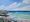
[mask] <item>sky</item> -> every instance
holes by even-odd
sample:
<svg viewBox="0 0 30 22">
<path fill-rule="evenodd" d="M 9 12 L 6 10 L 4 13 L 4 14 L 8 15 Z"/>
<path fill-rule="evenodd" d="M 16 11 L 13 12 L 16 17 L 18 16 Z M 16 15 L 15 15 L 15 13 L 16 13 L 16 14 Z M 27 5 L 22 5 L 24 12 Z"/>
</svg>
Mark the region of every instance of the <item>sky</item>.
<svg viewBox="0 0 30 22">
<path fill-rule="evenodd" d="M 2 9 L 10 11 L 15 11 L 26 10 L 30 10 L 30 0 L 0 0 L 0 9 Z"/>
<path fill-rule="evenodd" d="M 23 10 L 28 11 L 26 10 L 30 11 L 30 0 L 0 0 L 0 9 L 2 9 L 10 11 L 19 11 Z M 30 15 L 30 12 L 29 13 Z M 19 14 L 19 13 L 18 12 L 18 14 Z"/>
</svg>

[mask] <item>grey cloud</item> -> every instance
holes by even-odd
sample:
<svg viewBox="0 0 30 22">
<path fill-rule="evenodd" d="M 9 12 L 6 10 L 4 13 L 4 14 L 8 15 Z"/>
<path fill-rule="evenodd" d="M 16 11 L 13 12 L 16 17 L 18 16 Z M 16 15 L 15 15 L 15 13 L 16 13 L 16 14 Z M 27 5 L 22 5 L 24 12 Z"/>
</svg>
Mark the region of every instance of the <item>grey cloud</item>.
<svg viewBox="0 0 30 22">
<path fill-rule="evenodd" d="M 30 0 L 23 0 L 23 3 L 28 4 L 30 4 Z"/>
</svg>

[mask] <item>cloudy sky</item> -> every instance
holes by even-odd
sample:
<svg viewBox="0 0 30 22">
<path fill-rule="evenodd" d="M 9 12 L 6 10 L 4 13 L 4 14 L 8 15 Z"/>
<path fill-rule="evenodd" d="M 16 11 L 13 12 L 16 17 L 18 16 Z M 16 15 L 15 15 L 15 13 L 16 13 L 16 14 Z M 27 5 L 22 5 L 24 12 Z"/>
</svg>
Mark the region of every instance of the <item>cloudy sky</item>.
<svg viewBox="0 0 30 22">
<path fill-rule="evenodd" d="M 30 10 L 30 0 L 0 0 L 0 9 L 2 9 L 10 11 L 11 9 L 11 11 L 15 11 L 26 10 Z"/>
</svg>

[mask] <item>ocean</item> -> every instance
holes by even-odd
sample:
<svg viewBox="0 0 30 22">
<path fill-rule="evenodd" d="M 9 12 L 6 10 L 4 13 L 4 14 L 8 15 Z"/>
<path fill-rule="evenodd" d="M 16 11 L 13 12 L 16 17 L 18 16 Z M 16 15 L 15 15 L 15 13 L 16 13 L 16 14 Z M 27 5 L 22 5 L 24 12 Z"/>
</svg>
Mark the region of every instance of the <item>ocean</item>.
<svg viewBox="0 0 30 22">
<path fill-rule="evenodd" d="M 16 16 L 18 18 L 26 19 L 30 19 L 30 12 L 9 12 L 8 15 Z"/>
</svg>

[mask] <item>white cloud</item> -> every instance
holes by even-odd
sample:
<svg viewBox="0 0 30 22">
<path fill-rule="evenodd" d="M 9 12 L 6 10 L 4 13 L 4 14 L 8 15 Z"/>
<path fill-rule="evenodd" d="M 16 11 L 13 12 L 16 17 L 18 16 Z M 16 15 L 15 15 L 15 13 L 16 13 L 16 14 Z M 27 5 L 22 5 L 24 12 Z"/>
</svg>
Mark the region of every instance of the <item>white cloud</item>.
<svg viewBox="0 0 30 22">
<path fill-rule="evenodd" d="M 0 9 L 11 10 L 13 11 L 17 11 L 20 10 L 18 11 L 23 10 L 30 10 L 30 6 L 22 7 L 15 8 L 18 6 L 16 6 L 17 2 L 15 2 L 10 5 L 5 7 L 3 4 L 0 8 Z M 18 3 L 18 5 L 19 5 L 19 4 Z"/>
<path fill-rule="evenodd" d="M 23 10 L 29 10 L 30 12 L 30 6 L 25 6 L 27 7 L 18 7 L 20 8 L 12 7 L 8 7 L 4 8 L 7 10 L 16 11 L 20 10 L 18 11 Z"/>
<path fill-rule="evenodd" d="M 22 10 L 20 11 L 25 10 L 26 10 L 30 11 L 30 6 L 25 6 L 27 7 L 17 8 L 16 8 L 12 10 L 18 11 Z"/>
<path fill-rule="evenodd" d="M 30 0 L 23 0 L 23 3 L 28 4 L 30 4 Z"/>
<path fill-rule="evenodd" d="M 7 6 L 1 5 L 0 9 L 11 10 L 14 8 L 16 8 L 16 6 L 17 2 L 16 2 L 12 3 L 12 4 Z"/>
<path fill-rule="evenodd" d="M 20 3 L 19 3 L 15 6 L 18 7 L 22 4 Z"/>
<path fill-rule="evenodd" d="M 18 2 L 15 2 L 13 3 L 7 7 L 11 8 L 15 8 L 17 3 Z"/>
<path fill-rule="evenodd" d="M 16 4 L 18 3 L 15 2 L 5 8 L 5 10 L 12 10 L 16 8 Z"/>
</svg>

